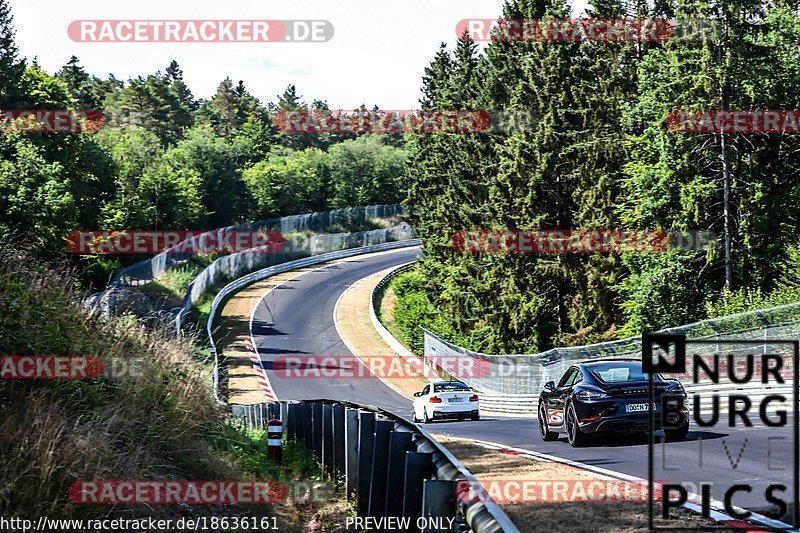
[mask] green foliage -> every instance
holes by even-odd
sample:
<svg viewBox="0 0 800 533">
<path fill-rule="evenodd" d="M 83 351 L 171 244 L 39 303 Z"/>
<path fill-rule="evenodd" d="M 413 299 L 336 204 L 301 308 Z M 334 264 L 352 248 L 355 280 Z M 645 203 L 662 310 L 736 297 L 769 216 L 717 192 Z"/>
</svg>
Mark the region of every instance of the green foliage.
<svg viewBox="0 0 800 533">
<path fill-rule="evenodd" d="M 0 353 L 26 355 L 91 356 L 127 369 L 93 379 L 33 380 L 3 380 L 0 386 L 4 400 L 4 415 L 0 421 L 0 449 L 4 457 L 0 474 L 15 490 L 15 497 L 0 502 L 3 514 L 22 509 L 57 516 L 87 516 L 93 509 L 77 509 L 67 501 L 67 488 L 76 480 L 103 477 L 148 479 L 163 475 L 192 475 L 194 479 L 228 479 L 233 473 L 220 456 L 212 453 L 202 439 L 224 422 L 185 343 L 175 341 L 167 331 L 144 331 L 129 317 L 105 319 L 87 316 L 80 303 L 81 293 L 75 290 L 76 280 L 62 272 L 49 271 L 6 241 L 0 254 Z"/>
<path fill-rule="evenodd" d="M 134 126 L 142 127 L 154 133 L 165 146 L 177 142 L 193 123 L 196 104 L 190 92 L 182 80 L 182 72 L 174 60 L 168 68 L 166 75 L 160 72 L 144 77 L 140 76 L 130 80 L 127 86 L 115 87 L 106 95 L 104 104 L 106 112 L 109 116 L 108 125 L 122 129 Z"/>
<path fill-rule="evenodd" d="M 283 465 L 278 465 L 267 458 L 267 448 L 268 432 L 263 430 L 245 429 L 236 425 L 225 424 L 221 426 L 219 432 L 211 436 L 211 440 L 215 449 L 224 454 L 230 456 L 234 464 L 254 475 L 255 479 L 285 482 L 299 479 L 306 480 L 319 480 L 321 470 L 311 454 L 302 445 L 292 442 L 285 442 L 283 446 Z"/>
<path fill-rule="evenodd" d="M 790 9 L 754 0 L 702 3 L 650 3 L 596 0 L 587 7 L 588 17 L 608 18 L 677 17 L 724 30 L 656 43 L 489 42 L 482 55 L 468 39 L 461 39 L 451 53 L 443 44 L 424 73 L 422 107 L 437 109 L 523 110 L 533 121 L 503 134 L 411 136 L 409 203 L 414 226 L 424 239 L 426 256 L 419 266 L 427 281 L 421 288 L 427 297 L 408 299 L 415 314 L 430 322 L 432 306 L 454 331 L 448 339 L 469 338 L 484 351 L 508 353 L 544 350 L 554 345 L 590 343 L 705 318 L 707 304 L 727 283 L 743 288 L 712 312 L 795 298 L 795 290 L 778 288 L 789 250 L 798 240 L 799 152 L 793 135 L 734 135 L 675 133 L 664 125 L 671 112 L 684 109 L 796 109 L 800 103 L 800 53 L 794 44 L 800 36 L 800 17 Z M 461 254 L 452 249 L 452 234 L 465 229 L 553 229 L 711 230 L 718 236 L 704 252 L 676 251 L 664 254 L 508 254 Z M 511 0 L 504 5 L 502 19 L 569 17 L 569 6 L 558 0 Z M 730 187 L 728 210 L 723 211 L 723 176 Z M 732 252 L 726 259 L 722 243 L 727 230 Z M 729 172 L 723 175 L 722 160 Z"/>
<path fill-rule="evenodd" d="M 420 327 L 431 327 L 438 311 L 428 298 L 427 294 L 421 290 L 425 280 L 413 274 L 405 273 L 392 281 L 392 286 L 397 295 L 397 304 L 394 310 L 394 320 L 403 342 L 413 353 L 420 354 L 424 349 L 424 337 Z"/>
<path fill-rule="evenodd" d="M 689 323 L 703 318 L 702 311 L 702 303 L 697 295 L 692 289 L 693 274 L 692 263 L 692 254 L 668 253 L 625 254 L 622 259 L 629 273 L 619 286 L 624 299 L 621 304 L 625 319 L 624 325 L 620 328 L 619 335 L 624 337 L 638 335 L 647 330 L 652 330 Z"/>
<path fill-rule="evenodd" d="M 104 79 L 88 74 L 75 55 L 53 76 L 34 63 L 28 67 L 16 47 L 9 1 L 0 1 L 0 109 L 94 109 L 106 116 L 105 126 L 100 132 L 77 135 L 56 135 L 44 133 L 0 135 L 0 233 L 19 234 L 33 251 L 49 258 L 63 254 L 65 236 L 77 230 L 196 230 L 217 228 L 259 219 L 368 203 L 393 203 L 404 198 L 405 153 L 398 138 L 385 146 L 379 138 L 353 140 L 354 135 L 277 135 L 271 114 L 285 109 L 326 109 L 327 103 L 315 100 L 307 107 L 293 84 L 273 103 L 264 104 L 250 93 L 243 82 L 225 78 L 210 99 L 197 101 L 185 82 L 180 65 L 174 59 L 161 71 L 121 81 L 111 75 Z M 123 267 L 141 258 L 124 256 L 112 262 L 98 257 L 69 257 L 91 283 L 105 284 L 112 268 Z M 339 142 L 349 139 L 350 143 L 337 148 Z"/>
<path fill-rule="evenodd" d="M 415 354 L 420 355 L 424 354 L 424 336 L 421 326 L 441 336 L 458 342 L 460 346 L 472 347 L 474 343 L 473 339 L 459 335 L 452 327 L 454 317 L 448 316 L 445 311 L 435 305 L 429 298 L 426 289 L 428 282 L 423 274 L 416 269 L 399 275 L 391 281 L 390 285 L 397 297 L 397 302 L 393 312 L 394 324 L 400 336 L 400 340 Z"/>
<path fill-rule="evenodd" d="M 791 246 L 787 251 L 787 258 L 781 265 L 781 275 L 770 292 L 764 292 L 760 287 L 752 288 L 744 287 L 733 291 L 723 290 L 718 298 L 710 297 L 706 303 L 706 311 L 709 318 L 713 318 L 800 302 L 800 246 Z"/>
<path fill-rule="evenodd" d="M 257 220 L 298 213 L 323 210 L 327 204 L 330 172 L 327 154 L 318 149 L 308 148 L 298 152 L 288 151 L 271 153 L 266 159 L 257 163 L 243 172 L 243 179 L 249 192 L 255 200 L 256 208 L 250 211 L 252 219 Z"/>
<path fill-rule="evenodd" d="M 403 190 L 407 155 L 404 150 L 385 145 L 379 135 L 369 133 L 354 140 L 346 140 L 331 147 L 328 151 L 328 158 L 333 191 L 330 206 L 334 208 L 382 203 L 396 203 L 402 200 L 404 195 Z"/>
<path fill-rule="evenodd" d="M 20 135 L 16 140 L 11 142 L 12 153 L 9 160 L 0 161 L 0 207 L 3 228 L 6 232 L 21 229 L 28 232 L 29 241 L 41 247 L 55 247 L 64 222 L 74 227 L 78 214 L 76 203 L 64 178 L 63 166 L 57 162 L 47 162 L 44 151 Z"/>
</svg>

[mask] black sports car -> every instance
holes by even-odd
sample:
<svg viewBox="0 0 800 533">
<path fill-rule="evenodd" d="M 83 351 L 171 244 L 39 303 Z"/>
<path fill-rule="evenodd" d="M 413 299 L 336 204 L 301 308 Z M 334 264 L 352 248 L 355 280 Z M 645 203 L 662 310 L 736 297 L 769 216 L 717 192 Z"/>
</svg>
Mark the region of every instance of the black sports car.
<svg viewBox="0 0 800 533">
<path fill-rule="evenodd" d="M 590 434 L 610 433 L 617 434 L 647 432 L 649 424 L 649 392 L 648 375 L 643 373 L 641 360 L 599 360 L 575 364 L 568 369 L 557 384 L 552 381 L 545 384 L 539 400 L 539 428 L 542 439 L 546 441 L 556 440 L 560 434 L 566 433 L 570 444 L 574 447 L 584 444 Z M 689 425 L 689 413 L 685 406 L 686 394 L 679 380 L 665 379 L 657 373 L 654 377 L 655 422 L 657 431 L 662 429 L 661 398 L 663 394 L 684 398 L 683 408 L 668 412 L 668 423 L 663 425 L 667 440 L 681 440 L 687 436 Z"/>
</svg>

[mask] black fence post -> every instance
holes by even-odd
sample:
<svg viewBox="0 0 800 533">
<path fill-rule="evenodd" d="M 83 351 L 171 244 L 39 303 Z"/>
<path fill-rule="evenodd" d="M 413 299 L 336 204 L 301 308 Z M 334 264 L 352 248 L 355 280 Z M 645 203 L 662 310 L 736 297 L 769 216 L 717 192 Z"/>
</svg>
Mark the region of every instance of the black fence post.
<svg viewBox="0 0 800 533">
<path fill-rule="evenodd" d="M 441 522 L 447 522 L 447 519 L 455 518 L 457 513 L 456 490 L 456 480 L 424 480 L 423 487 L 423 499 L 422 515 L 427 519 L 434 517 L 442 517 L 446 519 Z M 433 520 L 429 520 L 428 526 L 422 529 L 422 533 L 451 533 L 453 529 L 452 525 L 448 528 L 447 523 L 440 523 L 438 528 Z"/>
<path fill-rule="evenodd" d="M 323 421 L 323 405 L 320 403 L 313 403 L 312 406 L 313 420 L 312 424 L 313 428 L 312 432 L 313 436 L 313 449 L 318 461 L 322 462 Z"/>
<path fill-rule="evenodd" d="M 400 490 L 387 491 L 385 503 L 385 516 L 394 517 L 398 517 L 403 516 L 403 499 L 397 492 L 402 492 L 403 482 L 405 476 L 406 452 L 412 448 L 412 432 L 394 431 L 390 436 L 388 456 L 387 475 L 387 484 Z"/>
<path fill-rule="evenodd" d="M 287 428 L 287 438 L 293 442 L 297 440 L 298 414 L 298 405 L 292 403 L 287 405 L 287 421 L 284 422 Z"/>
<path fill-rule="evenodd" d="M 323 434 L 322 453 L 323 473 L 328 477 L 333 477 L 333 404 L 323 404 Z"/>
<path fill-rule="evenodd" d="M 358 485 L 358 464 L 359 440 L 358 436 L 359 426 L 359 412 L 357 409 L 347 408 L 345 414 L 345 489 L 346 497 L 350 500 Z"/>
<path fill-rule="evenodd" d="M 296 441 L 299 443 L 304 443 L 305 417 L 304 408 L 303 404 L 296 404 L 296 425 L 295 429 L 296 433 Z"/>
<path fill-rule="evenodd" d="M 419 533 L 420 529 L 417 525 L 417 519 L 423 516 L 423 492 L 424 482 L 429 479 L 431 473 L 433 461 L 433 457 L 431 453 L 425 453 L 409 451 L 405 455 L 405 472 L 403 485 L 404 489 L 404 493 L 402 507 L 402 516 L 410 518 L 409 531 Z"/>
<path fill-rule="evenodd" d="M 343 478 L 345 474 L 345 406 L 338 404 L 333 404 L 333 455 L 334 479 Z"/>
<path fill-rule="evenodd" d="M 303 415 L 303 434 L 305 446 L 309 451 L 313 451 L 313 428 L 312 405 L 307 403 L 300 404 Z"/>
<path fill-rule="evenodd" d="M 381 517 L 385 516 L 385 509 L 387 486 L 387 479 L 390 438 L 394 428 L 394 422 L 390 420 L 378 420 L 376 424 L 372 471 L 372 476 L 368 516 L 373 517 Z"/>
<path fill-rule="evenodd" d="M 288 414 L 288 404 L 285 402 L 279 402 L 278 405 L 279 414 L 278 418 L 284 421 L 284 425 L 286 425 L 286 421 L 289 417 Z"/>
<path fill-rule="evenodd" d="M 358 469 L 358 478 L 356 494 L 357 498 L 357 512 L 359 516 L 368 516 L 371 485 L 375 435 L 376 417 L 374 412 L 360 412 L 359 417 Z"/>
</svg>

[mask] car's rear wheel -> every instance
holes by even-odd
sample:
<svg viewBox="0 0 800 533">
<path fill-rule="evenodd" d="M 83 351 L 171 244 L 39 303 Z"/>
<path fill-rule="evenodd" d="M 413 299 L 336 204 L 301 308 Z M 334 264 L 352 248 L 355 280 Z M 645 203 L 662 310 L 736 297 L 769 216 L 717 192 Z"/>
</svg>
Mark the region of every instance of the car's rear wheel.
<svg viewBox="0 0 800 533">
<path fill-rule="evenodd" d="M 423 406 L 423 422 L 426 424 L 430 423 L 430 419 L 428 416 L 427 411 Z"/>
<path fill-rule="evenodd" d="M 574 407 L 571 403 L 567 411 L 566 421 L 568 441 L 572 447 L 579 447 L 585 444 L 588 438 L 580 429 Z"/>
<path fill-rule="evenodd" d="M 683 425 L 674 429 L 665 429 L 664 431 L 667 441 L 671 441 L 671 442 L 684 440 L 688 434 L 689 429 L 689 425 L 688 421 Z"/>
<path fill-rule="evenodd" d="M 540 435 L 543 441 L 555 441 L 558 437 L 558 433 L 549 431 L 549 425 L 547 421 L 546 415 L 546 411 L 544 405 L 540 405 L 539 410 L 539 425 Z"/>
<path fill-rule="evenodd" d="M 416 415 L 416 411 L 413 407 L 412 409 L 412 421 L 415 423 L 419 422 L 419 420 Z"/>
<path fill-rule="evenodd" d="M 472 421 L 479 421 L 480 419 L 480 415 L 479 413 L 476 413 L 472 414 L 471 417 L 470 417 Z"/>
</svg>

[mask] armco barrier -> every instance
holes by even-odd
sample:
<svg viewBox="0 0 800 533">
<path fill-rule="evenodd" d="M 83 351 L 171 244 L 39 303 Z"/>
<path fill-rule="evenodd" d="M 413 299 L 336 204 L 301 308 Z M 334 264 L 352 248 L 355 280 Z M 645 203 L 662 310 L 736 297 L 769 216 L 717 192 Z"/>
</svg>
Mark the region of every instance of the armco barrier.
<svg viewBox="0 0 800 533">
<path fill-rule="evenodd" d="M 423 328 L 425 336 L 425 358 L 470 356 L 486 361 L 496 370 L 506 368 L 508 372 L 493 372 L 489 378 L 460 378 L 480 392 L 481 412 L 510 416 L 531 417 L 537 415 L 539 393 L 547 381 L 558 381 L 568 367 L 575 362 L 604 357 L 641 358 L 640 337 L 586 346 L 553 349 L 540 354 L 528 355 L 489 355 L 471 351 L 448 342 Z M 662 331 L 666 333 L 716 332 L 711 335 L 703 335 L 695 338 L 724 342 L 725 338 L 748 338 L 756 342 L 757 350 L 766 353 L 771 349 L 767 344 L 758 345 L 757 340 L 795 339 L 800 332 L 800 304 L 789 305 L 705 321 Z M 416 357 L 399 342 L 378 320 L 375 312 L 379 290 L 400 274 L 413 268 L 415 263 L 407 263 L 391 271 L 377 284 L 371 295 L 370 315 L 375 328 L 384 340 L 399 354 L 405 357 Z M 755 404 L 769 394 L 791 395 L 791 387 L 765 387 L 754 381 L 744 386 L 731 383 L 715 385 L 715 390 L 747 394 Z M 684 383 L 687 391 L 701 391 L 709 385 Z M 725 333 L 722 328 L 727 325 L 731 332 Z M 736 353 L 735 347 L 726 351 Z M 426 368 L 431 368 L 430 362 L 426 361 Z M 499 390 L 491 387 L 499 383 Z M 757 324 L 762 327 L 748 327 Z M 752 344 L 745 349 L 752 350 Z"/>
<path fill-rule="evenodd" d="M 363 223 L 375 220 L 386 220 L 403 214 L 405 208 L 396 204 L 346 208 L 329 211 L 294 215 L 211 230 L 207 234 L 214 234 L 220 231 L 254 231 L 261 230 L 278 231 L 288 238 L 283 251 L 272 253 L 231 254 L 238 257 L 224 256 L 202 271 L 193 281 L 184 298 L 183 306 L 179 309 L 178 322 L 182 324 L 186 314 L 193 304 L 211 287 L 224 277 L 231 279 L 247 272 L 293 259 L 358 246 L 364 246 L 397 239 L 387 237 L 394 230 L 390 228 L 364 232 L 329 234 L 317 234 L 307 238 L 298 232 L 327 229 L 337 224 Z M 85 306 L 98 309 L 103 315 L 117 315 L 120 310 L 118 304 L 118 291 L 128 286 L 145 284 L 168 271 L 186 264 L 191 255 L 174 252 L 170 249 L 121 270 L 105 290 L 86 299 Z M 168 313 L 174 315 L 174 310 Z"/>
<path fill-rule="evenodd" d="M 353 233 L 316 235 L 308 239 L 290 240 L 286 242 L 283 250 L 272 253 L 262 253 L 263 246 L 218 258 L 196 276 L 188 288 L 181 308 L 175 318 L 176 333 L 179 337 L 186 316 L 197 301 L 210 290 L 224 281 L 237 278 L 245 274 L 268 267 L 309 256 L 314 256 L 341 250 L 372 246 L 389 242 L 409 240 L 416 237 L 413 228 L 405 223 L 389 228 Z"/>
<path fill-rule="evenodd" d="M 252 405 L 231 405 L 232 413 L 248 428 L 264 429 L 269 418 L 281 418 L 287 440 L 301 443 L 314 454 L 322 466 L 321 474 L 324 478 L 341 484 L 345 489 L 347 496 L 355 501 L 358 515 L 362 517 L 401 517 L 409 519 L 409 532 L 442 532 L 471 531 L 477 533 L 514 533 L 519 531 L 495 502 L 465 498 L 465 490 L 477 482 L 476 478 L 444 447 L 420 427 L 400 417 L 374 407 L 322 399 L 299 402 L 282 402 Z M 417 520 L 422 518 L 452 519 L 452 527 L 417 529 Z"/>
<path fill-rule="evenodd" d="M 411 362 L 413 368 L 420 362 L 420 358 L 411 352 L 386 329 L 377 317 L 376 308 L 379 304 L 378 297 L 382 289 L 396 277 L 403 273 L 412 269 L 416 263 L 415 261 L 397 267 L 385 275 L 376 285 L 371 292 L 369 309 L 370 319 L 373 326 L 382 338 L 392 349 L 397 354 L 401 357 Z M 438 377 L 437 373 L 430 367 L 423 362 L 425 377 L 432 379 Z"/>
<path fill-rule="evenodd" d="M 345 208 L 328 211 L 294 215 L 270 219 L 244 224 L 215 229 L 208 233 L 215 233 L 221 230 L 234 231 L 255 231 L 260 229 L 278 231 L 284 234 L 309 230 L 318 231 L 338 224 L 357 223 L 363 223 L 374 219 L 389 218 L 401 215 L 405 209 L 400 205 L 392 204 Z M 141 261 L 122 270 L 112 283 L 110 287 L 120 287 L 149 281 L 163 274 L 168 270 L 185 263 L 189 256 L 185 254 L 175 253 L 171 251 L 165 251 L 146 260 Z"/>
<path fill-rule="evenodd" d="M 277 274 L 352 256 L 420 245 L 422 240 L 416 239 L 391 242 L 369 246 L 354 248 L 313 256 L 276 265 L 253 272 L 235 280 L 222 288 L 213 300 L 207 324 L 207 333 L 214 358 L 213 389 L 215 398 L 219 401 L 219 381 L 221 372 L 217 350 L 213 338 L 213 324 L 220 306 L 227 296 L 253 283 Z"/>
</svg>

